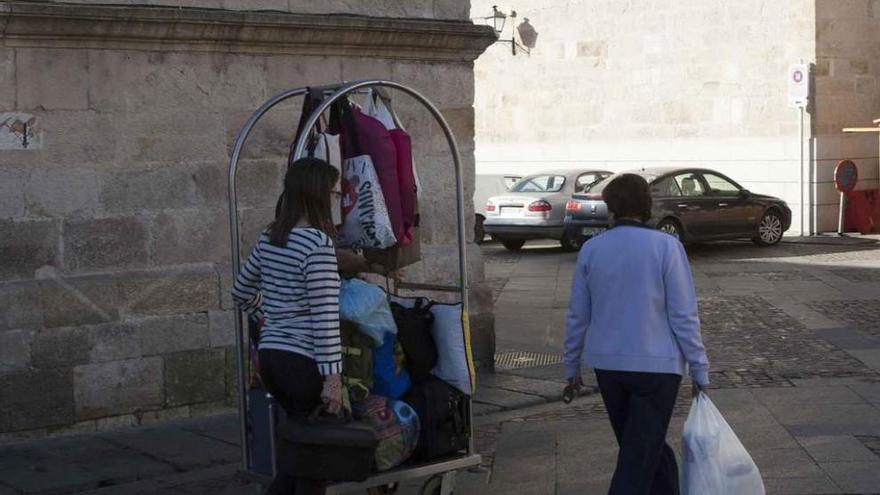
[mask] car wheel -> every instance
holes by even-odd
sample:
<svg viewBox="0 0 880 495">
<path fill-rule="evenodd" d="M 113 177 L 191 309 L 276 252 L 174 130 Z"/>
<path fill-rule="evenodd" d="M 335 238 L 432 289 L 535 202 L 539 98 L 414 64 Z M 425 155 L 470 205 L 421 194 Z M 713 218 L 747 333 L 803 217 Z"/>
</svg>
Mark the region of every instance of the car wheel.
<svg viewBox="0 0 880 495">
<path fill-rule="evenodd" d="M 525 240 L 517 239 L 502 239 L 501 241 L 503 246 L 507 249 L 513 251 L 517 251 L 521 250 L 525 243 Z"/>
<path fill-rule="evenodd" d="M 579 236 L 567 233 L 560 239 L 560 243 L 564 251 L 578 251 L 582 247 L 584 240 Z"/>
<path fill-rule="evenodd" d="M 683 236 L 683 230 L 678 222 L 675 219 L 669 218 L 663 220 L 658 223 L 657 229 L 670 235 L 681 241 Z"/>
<path fill-rule="evenodd" d="M 766 247 L 778 244 L 781 240 L 783 236 L 783 222 L 780 214 L 776 209 L 771 209 L 764 213 L 758 225 L 757 235 L 752 239 L 757 245 Z"/>
<path fill-rule="evenodd" d="M 474 242 L 477 244 L 482 244 L 485 238 L 484 217 L 480 215 L 476 215 L 474 227 Z"/>
</svg>

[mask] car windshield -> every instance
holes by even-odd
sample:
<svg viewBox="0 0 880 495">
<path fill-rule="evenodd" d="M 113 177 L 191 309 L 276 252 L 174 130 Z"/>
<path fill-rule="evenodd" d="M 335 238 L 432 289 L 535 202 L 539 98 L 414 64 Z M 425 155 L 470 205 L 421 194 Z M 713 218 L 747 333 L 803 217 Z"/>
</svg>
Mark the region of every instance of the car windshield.
<svg viewBox="0 0 880 495">
<path fill-rule="evenodd" d="M 524 178 L 516 183 L 510 188 L 511 192 L 559 192 L 565 184 L 565 177 L 560 175 L 537 175 Z"/>
<path fill-rule="evenodd" d="M 585 192 L 590 193 L 601 193 L 613 179 L 623 174 L 613 174 L 598 182 L 588 188 Z M 646 181 L 650 183 L 655 180 L 657 176 L 641 171 L 632 171 L 623 173 L 631 173 L 643 177 Z"/>
</svg>

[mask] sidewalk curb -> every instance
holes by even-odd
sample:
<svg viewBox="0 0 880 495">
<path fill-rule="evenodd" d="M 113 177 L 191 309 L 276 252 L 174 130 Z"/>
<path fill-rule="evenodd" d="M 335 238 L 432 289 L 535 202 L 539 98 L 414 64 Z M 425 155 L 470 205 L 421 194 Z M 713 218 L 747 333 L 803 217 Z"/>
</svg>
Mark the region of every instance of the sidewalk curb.
<svg viewBox="0 0 880 495">
<path fill-rule="evenodd" d="M 550 412 L 575 404 L 582 403 L 586 401 L 594 402 L 602 399 L 597 390 L 591 390 L 587 393 L 583 393 L 571 404 L 565 404 L 559 397 L 559 399 L 519 408 L 506 410 L 474 417 L 474 426 L 476 427 L 507 422 L 543 413 Z"/>
</svg>

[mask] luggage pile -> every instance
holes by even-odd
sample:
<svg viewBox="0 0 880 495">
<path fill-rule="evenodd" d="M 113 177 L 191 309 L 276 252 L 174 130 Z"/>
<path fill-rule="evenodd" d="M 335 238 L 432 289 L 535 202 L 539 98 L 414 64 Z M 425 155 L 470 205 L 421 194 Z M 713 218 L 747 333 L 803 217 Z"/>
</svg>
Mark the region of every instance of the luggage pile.
<svg viewBox="0 0 880 495">
<path fill-rule="evenodd" d="M 387 294 L 379 287 L 355 279 L 343 282 L 340 310 L 347 318 L 343 324 L 343 379 L 351 401 L 354 419 L 368 423 L 377 432 L 378 442 L 375 452 L 375 468 L 380 471 L 394 468 L 407 460 L 428 461 L 465 449 L 469 440 L 468 415 L 468 397 L 472 392 L 472 378 L 465 353 L 461 306 L 433 302 L 425 298 L 403 298 Z M 375 330 L 381 327 L 383 333 L 377 340 Z M 381 300 L 376 306 L 364 302 Z"/>
</svg>

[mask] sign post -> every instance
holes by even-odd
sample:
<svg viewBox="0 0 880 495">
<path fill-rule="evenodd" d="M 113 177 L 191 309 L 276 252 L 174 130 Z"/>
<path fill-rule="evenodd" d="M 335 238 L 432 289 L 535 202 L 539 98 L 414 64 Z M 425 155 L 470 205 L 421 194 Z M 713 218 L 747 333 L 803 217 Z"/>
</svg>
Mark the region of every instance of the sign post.
<svg viewBox="0 0 880 495">
<path fill-rule="evenodd" d="M 855 163 L 850 160 L 843 160 L 835 167 L 834 174 L 834 180 L 835 186 L 840 193 L 839 217 L 838 226 L 838 234 L 844 236 L 844 226 L 845 200 L 846 194 L 852 191 L 856 187 L 858 180 L 858 169 Z"/>
<path fill-rule="evenodd" d="M 800 177 L 800 235 L 804 236 L 804 220 L 805 216 L 804 193 L 805 188 L 804 175 L 804 115 L 805 109 L 808 104 L 810 91 L 809 76 L 809 68 L 806 64 L 801 63 L 790 66 L 788 74 L 788 98 L 789 106 L 799 110 L 800 168 L 799 179 Z"/>
</svg>

